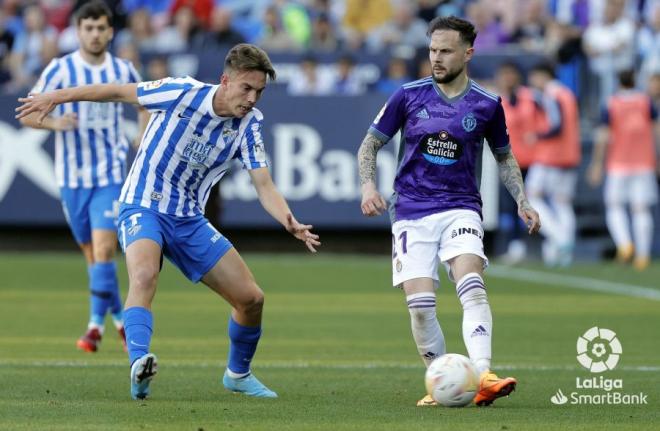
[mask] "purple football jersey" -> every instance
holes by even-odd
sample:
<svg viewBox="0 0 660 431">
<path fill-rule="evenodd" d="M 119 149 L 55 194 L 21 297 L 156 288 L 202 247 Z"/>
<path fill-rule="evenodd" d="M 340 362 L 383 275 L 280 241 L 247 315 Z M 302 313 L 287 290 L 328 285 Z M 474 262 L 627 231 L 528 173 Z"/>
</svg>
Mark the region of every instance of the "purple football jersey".
<svg viewBox="0 0 660 431">
<path fill-rule="evenodd" d="M 398 164 L 390 210 L 392 220 L 418 219 L 428 215 L 453 209 L 469 209 L 481 214 L 482 201 L 479 192 L 479 179 L 483 141 L 486 139 L 493 153 L 507 153 L 510 149 L 503 108 L 499 97 L 470 80 L 464 92 L 453 98 L 447 98 L 431 77 L 405 84 L 393 94 L 377 116 L 368 132 L 386 143 L 401 129 L 401 143 L 398 156 Z"/>
</svg>

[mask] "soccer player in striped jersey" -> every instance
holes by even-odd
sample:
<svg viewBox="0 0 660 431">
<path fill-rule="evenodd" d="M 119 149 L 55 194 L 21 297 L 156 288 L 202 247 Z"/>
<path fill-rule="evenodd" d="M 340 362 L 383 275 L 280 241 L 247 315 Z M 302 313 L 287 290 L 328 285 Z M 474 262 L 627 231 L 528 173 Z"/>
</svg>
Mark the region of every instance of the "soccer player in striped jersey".
<svg viewBox="0 0 660 431">
<path fill-rule="evenodd" d="M 482 274 L 488 262 L 483 250 L 483 232 L 477 170 L 485 138 L 497 160 L 501 179 L 517 203 L 519 216 L 525 221 L 531 234 L 537 232 L 540 226 L 539 216 L 526 199 L 519 167 L 511 152 L 500 98 L 484 89 L 467 77 L 466 66 L 473 54 L 476 34 L 472 23 L 455 17 L 438 17 L 429 24 L 429 53 L 432 69 L 432 76 L 405 84 L 393 94 L 373 122 L 359 149 L 358 158 L 362 192 L 361 210 L 365 216 L 380 215 L 386 208 L 386 203 L 377 190 L 375 180 L 377 151 L 401 130 L 399 161 L 390 208 L 393 239 L 393 284 L 403 288 L 411 318 L 412 334 L 421 357 L 427 367 L 436 358 L 446 353 L 444 337 L 437 319 L 435 290 L 438 286 L 438 264 L 444 263 L 451 280 L 456 282 L 456 292 L 463 309 L 463 337 L 469 356 L 480 374 L 479 390 L 473 401 L 478 405 L 490 405 L 495 399 L 513 392 L 517 382 L 514 378 L 500 378 L 490 370 L 491 355 L 492 317 Z M 436 404 L 428 394 L 417 403 L 421 406 Z"/>
<path fill-rule="evenodd" d="M 249 370 L 261 333 L 263 294 L 243 260 L 226 237 L 216 230 L 202 214 L 211 187 L 225 174 L 234 159 L 240 160 L 249 173 L 263 207 L 294 236 L 305 243 L 310 251 L 315 252 L 319 237 L 309 231 L 313 226 L 300 224 L 294 217 L 285 200 L 273 184 L 268 168 L 262 133 L 263 114 L 254 107 L 266 87 L 268 77 L 275 80 L 275 71 L 266 53 L 255 45 L 239 44 L 232 48 L 225 59 L 225 67 L 219 85 L 206 84 L 190 78 L 172 79 L 125 85 L 95 85 L 57 91 L 19 100 L 18 117 L 37 111 L 40 119 L 57 105 L 75 100 L 114 101 L 141 104 L 153 114 L 120 197 L 121 205 L 119 220 L 120 243 L 125 251 L 129 280 L 129 289 L 124 315 L 131 372 L 131 396 L 138 400 L 149 395 L 149 384 L 157 369 L 157 358 L 149 349 L 153 326 L 151 308 L 163 254 L 193 282 L 201 281 L 231 304 L 232 312 L 229 321 L 230 349 L 223 384 L 229 390 L 259 397 L 277 397 L 276 393 L 267 388 Z"/>
<path fill-rule="evenodd" d="M 125 177 L 128 145 L 123 125 L 122 103 L 73 102 L 60 105 L 53 115 L 38 122 L 35 114 L 20 119 L 24 126 L 55 131 L 55 154 L 56 176 L 60 191 L 63 210 L 71 230 L 85 257 L 88 268 L 90 299 L 90 318 L 86 332 L 77 342 L 78 348 L 88 352 L 96 352 L 102 338 L 106 313 L 110 313 L 122 340 L 125 344 L 121 299 L 114 259 L 117 241 L 118 196 Z M 77 32 L 80 46 L 78 50 L 61 58 L 54 59 L 45 69 L 30 94 L 34 95 L 58 89 L 98 83 L 134 83 L 142 80 L 130 62 L 113 56 L 107 50 L 113 35 L 111 12 L 102 1 L 93 1 L 82 6 L 76 14 Z M 143 131 L 148 119 L 148 112 L 143 109 L 140 118 Z"/>
</svg>

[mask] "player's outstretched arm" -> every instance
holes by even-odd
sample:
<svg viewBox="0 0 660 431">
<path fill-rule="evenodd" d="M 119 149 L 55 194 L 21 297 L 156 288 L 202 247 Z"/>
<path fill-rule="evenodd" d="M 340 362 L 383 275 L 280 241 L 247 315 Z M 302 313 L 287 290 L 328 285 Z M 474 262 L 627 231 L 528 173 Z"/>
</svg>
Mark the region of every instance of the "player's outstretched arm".
<svg viewBox="0 0 660 431">
<path fill-rule="evenodd" d="M 17 113 L 15 117 L 19 120 L 32 114 L 36 114 L 36 121 L 40 126 L 51 111 L 60 104 L 77 101 L 108 102 L 121 102 L 137 104 L 137 84 L 95 84 L 56 90 L 51 92 L 41 93 L 17 99 L 22 104 L 15 109 Z"/>
<path fill-rule="evenodd" d="M 25 127 L 55 131 L 67 131 L 75 129 L 77 126 L 77 115 L 74 113 L 67 113 L 59 117 L 55 117 L 47 116 L 39 123 L 37 119 L 39 113 L 32 113 L 28 115 L 20 118 L 21 125 Z"/>
<path fill-rule="evenodd" d="M 358 166 L 362 193 L 361 208 L 364 215 L 369 216 L 373 216 L 380 215 L 387 208 L 387 204 L 383 198 L 377 190 L 376 183 L 376 163 L 377 153 L 385 143 L 380 140 L 372 134 L 367 133 L 360 146 L 358 153 Z"/>
<path fill-rule="evenodd" d="M 527 226 L 530 234 L 538 232 L 541 226 L 539 215 L 529 203 L 524 191 L 524 185 L 521 172 L 518 163 L 510 150 L 507 153 L 495 155 L 498 165 L 500 177 L 501 180 L 511 195 L 517 203 L 519 216 L 523 219 Z"/>
<path fill-rule="evenodd" d="M 315 253 L 316 251 L 315 247 L 320 246 L 319 236 L 311 232 L 313 225 L 305 225 L 298 222 L 293 215 L 285 199 L 277 189 L 273 182 L 268 168 L 264 168 L 251 169 L 249 172 L 252 182 L 256 190 L 261 204 L 268 213 L 285 227 L 286 230 L 299 240 L 303 241 L 309 250 Z"/>
</svg>

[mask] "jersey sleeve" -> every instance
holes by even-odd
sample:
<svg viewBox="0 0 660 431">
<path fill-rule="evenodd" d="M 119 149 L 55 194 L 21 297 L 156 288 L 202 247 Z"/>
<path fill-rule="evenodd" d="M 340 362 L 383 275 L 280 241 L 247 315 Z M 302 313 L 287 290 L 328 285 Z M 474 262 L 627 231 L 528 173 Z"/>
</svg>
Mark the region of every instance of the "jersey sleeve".
<svg viewBox="0 0 660 431">
<path fill-rule="evenodd" d="M 137 91 L 138 103 L 151 112 L 160 111 L 166 111 L 175 107 L 178 103 L 182 96 L 194 86 L 194 82 L 184 78 L 164 78 L 164 79 L 153 81 L 140 82 L 137 87 Z"/>
<path fill-rule="evenodd" d="M 403 87 L 400 87 L 389 99 L 377 115 L 369 129 L 368 132 L 384 142 L 388 142 L 397 132 L 403 126 L 405 119 L 405 96 Z"/>
<path fill-rule="evenodd" d="M 262 130 L 263 116 L 254 114 L 255 115 L 249 122 L 241 139 L 240 152 L 239 157 L 244 167 L 249 170 L 260 168 L 268 166 L 264 143 L 262 136 Z"/>
<path fill-rule="evenodd" d="M 51 91 L 60 88 L 62 81 L 61 65 L 59 59 L 53 59 L 42 72 L 39 79 L 30 92 L 32 94 L 38 94 Z"/>
<path fill-rule="evenodd" d="M 500 98 L 498 98 L 497 105 L 490 120 L 486 126 L 485 133 L 485 137 L 493 154 L 502 154 L 507 153 L 510 149 L 509 137 L 505 117 L 504 110 Z"/>
</svg>

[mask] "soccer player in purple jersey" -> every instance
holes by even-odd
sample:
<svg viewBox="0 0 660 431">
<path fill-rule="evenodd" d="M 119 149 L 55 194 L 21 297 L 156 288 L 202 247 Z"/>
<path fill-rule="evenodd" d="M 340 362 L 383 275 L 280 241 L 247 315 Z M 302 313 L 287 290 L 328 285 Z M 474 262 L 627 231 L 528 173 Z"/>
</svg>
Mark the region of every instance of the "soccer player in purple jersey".
<svg viewBox="0 0 660 431">
<path fill-rule="evenodd" d="M 79 349 L 89 352 L 97 352 L 103 335 L 106 313 L 110 314 L 122 340 L 125 344 L 121 299 L 114 259 L 117 241 L 118 197 L 125 175 L 128 144 L 124 134 L 122 113 L 123 107 L 121 103 L 105 104 L 85 102 L 61 105 L 53 116 L 46 117 L 42 122 L 38 122 L 35 114 L 22 118 L 21 122 L 24 126 L 55 131 L 55 154 L 56 176 L 66 219 L 88 265 L 90 300 L 90 315 L 87 331 L 76 341 Z M 77 33 L 80 46 L 77 51 L 51 61 L 30 93 L 35 94 L 83 84 L 114 82 L 120 83 L 139 82 L 141 78 L 131 63 L 110 54 L 108 48 L 113 36 L 112 13 L 101 0 L 85 3 L 76 13 Z M 139 109 L 140 133 L 144 131 L 149 116 L 147 110 Z"/>
<path fill-rule="evenodd" d="M 193 282 L 201 281 L 232 305 L 228 328 L 230 343 L 228 364 L 221 382 L 227 389 L 252 396 L 273 398 L 277 396 L 251 373 L 250 365 L 260 338 L 264 295 L 244 261 L 226 237 L 216 230 L 202 214 L 211 188 L 229 168 L 234 159 L 239 159 L 248 170 L 262 206 L 295 237 L 303 242 L 314 253 L 319 237 L 310 231 L 312 226 L 299 223 L 275 186 L 269 173 L 262 134 L 263 115 L 255 106 L 266 87 L 267 79 L 275 79 L 275 71 L 266 53 L 255 45 L 239 44 L 232 48 L 225 59 L 225 68 L 219 84 L 211 85 L 189 78 L 170 78 L 137 84 L 94 85 L 56 91 L 18 100 L 24 104 L 17 108 L 18 118 L 36 112 L 38 122 L 57 105 L 75 100 L 116 101 L 142 105 L 153 114 L 120 197 L 119 240 L 126 254 L 129 286 L 124 315 L 130 366 L 131 397 L 143 400 L 149 393 L 151 381 L 157 371 L 157 357 L 150 350 L 153 322 L 151 304 L 155 294 L 163 254 Z"/>
<path fill-rule="evenodd" d="M 511 152 L 500 98 L 484 89 L 467 77 L 466 64 L 472 59 L 476 34 L 472 23 L 455 17 L 438 17 L 429 24 L 431 76 L 404 85 L 392 95 L 375 119 L 360 147 L 358 157 L 362 194 L 361 208 L 364 216 L 380 215 L 388 207 L 375 185 L 376 156 L 379 149 L 401 129 L 401 141 L 393 195 L 389 208 L 392 222 L 393 256 L 393 284 L 403 288 L 411 317 L 412 334 L 420 354 L 427 367 L 434 359 L 446 353 L 444 337 L 437 319 L 435 290 L 438 286 L 438 263 L 443 263 L 448 270 L 450 279 L 456 282 L 456 291 L 463 308 L 463 338 L 470 357 L 480 373 L 479 390 L 473 401 L 478 405 L 490 405 L 496 398 L 507 395 L 516 388 L 517 381 L 513 378 L 500 378 L 490 370 L 492 326 L 492 318 L 482 274 L 488 262 L 483 250 L 480 197 L 477 171 L 485 138 L 497 160 L 501 179 L 517 203 L 519 216 L 526 222 L 530 235 L 540 229 L 539 217 L 526 198 L 519 166 Z M 435 405 L 433 399 L 428 394 L 417 405 Z"/>
</svg>

